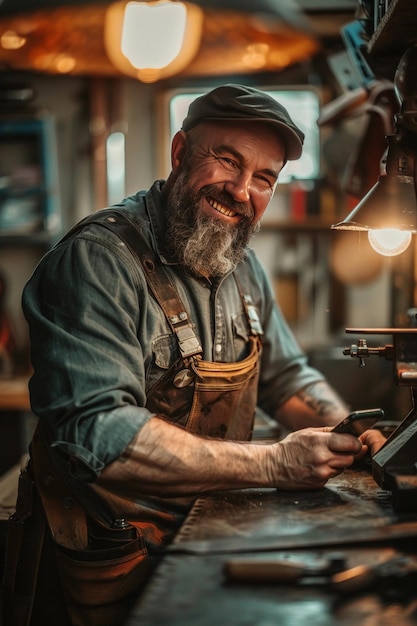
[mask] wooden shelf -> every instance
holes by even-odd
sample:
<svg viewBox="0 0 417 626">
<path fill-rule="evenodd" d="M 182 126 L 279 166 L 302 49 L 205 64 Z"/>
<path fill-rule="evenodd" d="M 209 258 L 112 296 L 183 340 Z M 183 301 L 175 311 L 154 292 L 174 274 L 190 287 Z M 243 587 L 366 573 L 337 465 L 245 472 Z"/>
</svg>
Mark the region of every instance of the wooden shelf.
<svg viewBox="0 0 417 626">
<path fill-rule="evenodd" d="M 0 411 L 31 411 L 28 387 L 28 377 L 17 377 L 19 378 L 0 380 Z"/>
<path fill-rule="evenodd" d="M 266 231 L 275 230 L 279 232 L 318 232 L 330 230 L 331 225 L 336 223 L 344 218 L 335 216 L 333 219 L 325 219 L 317 217 L 307 217 L 304 219 L 299 221 L 276 219 L 264 219 L 261 224 L 261 232 Z"/>
<path fill-rule="evenodd" d="M 57 235 L 45 230 L 40 232 L 28 233 L 9 232 L 5 231 L 0 232 L 0 247 L 7 247 L 44 248 L 46 250 L 50 248 L 57 239 Z"/>
</svg>

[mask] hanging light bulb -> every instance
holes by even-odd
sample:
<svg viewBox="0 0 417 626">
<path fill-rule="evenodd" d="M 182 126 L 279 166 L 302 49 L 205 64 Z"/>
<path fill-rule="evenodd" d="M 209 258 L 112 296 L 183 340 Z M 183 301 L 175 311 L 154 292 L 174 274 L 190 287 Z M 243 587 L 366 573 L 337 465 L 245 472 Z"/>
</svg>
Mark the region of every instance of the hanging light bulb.
<svg viewBox="0 0 417 626">
<path fill-rule="evenodd" d="M 375 184 L 349 215 L 342 221 L 333 225 L 332 229 L 345 230 L 368 231 L 368 239 L 374 250 L 385 256 L 392 256 L 400 254 L 406 250 L 412 240 L 412 234 L 417 234 L 417 82 L 415 76 L 415 68 L 417 60 L 417 46 L 408 49 L 402 58 L 396 71 L 394 84 L 398 100 L 401 104 L 401 111 L 396 117 L 396 134 L 386 136 L 387 144 L 385 173 L 381 174 Z"/>
<path fill-rule="evenodd" d="M 186 25 L 187 13 L 186 6 L 180 2 L 160 2 L 149 4 L 142 2 L 129 2 L 125 9 L 122 32 L 121 47 L 122 52 L 134 67 L 139 69 L 149 68 L 160 69 L 166 66 L 176 58 L 180 52 L 183 44 Z M 164 45 L 154 45 L 156 31 L 159 36 Z"/>
<path fill-rule="evenodd" d="M 200 8 L 192 4 L 167 0 L 159 0 L 150 2 L 117 2 L 110 5 L 106 12 L 104 37 L 107 54 L 114 65 L 124 73 L 138 78 L 144 82 L 153 82 L 177 73 L 186 67 L 195 55 L 200 45 L 203 21 L 203 13 Z"/>
<path fill-rule="evenodd" d="M 413 174 L 415 165 L 415 159 L 411 150 L 402 148 L 400 139 L 397 135 L 386 137 L 389 144 L 387 156 L 387 173 L 380 176 L 377 182 L 349 215 L 341 222 L 332 226 L 332 229 L 340 230 L 367 231 L 370 244 L 375 251 L 385 256 L 393 256 L 398 255 L 405 251 L 411 242 L 412 234 L 417 232 L 417 200 L 414 176 L 398 171 L 398 164 L 408 168 L 408 174 Z"/>
<path fill-rule="evenodd" d="M 412 238 L 412 231 L 404 231 L 393 228 L 385 228 L 383 229 L 368 230 L 368 239 L 371 246 L 376 252 L 384 256 L 395 256 L 404 252 L 410 245 Z"/>
</svg>

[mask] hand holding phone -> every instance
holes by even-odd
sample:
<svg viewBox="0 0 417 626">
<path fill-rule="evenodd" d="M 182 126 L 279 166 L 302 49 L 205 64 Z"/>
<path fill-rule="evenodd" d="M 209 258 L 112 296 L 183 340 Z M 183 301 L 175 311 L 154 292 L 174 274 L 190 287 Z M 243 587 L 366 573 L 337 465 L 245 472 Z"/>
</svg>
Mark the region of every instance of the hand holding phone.
<svg viewBox="0 0 417 626">
<path fill-rule="evenodd" d="M 347 433 L 359 437 L 362 433 L 371 428 L 381 419 L 384 417 L 384 411 L 379 408 L 374 409 L 367 409 L 355 411 L 350 414 L 331 430 L 332 432 L 343 433 Z"/>
</svg>

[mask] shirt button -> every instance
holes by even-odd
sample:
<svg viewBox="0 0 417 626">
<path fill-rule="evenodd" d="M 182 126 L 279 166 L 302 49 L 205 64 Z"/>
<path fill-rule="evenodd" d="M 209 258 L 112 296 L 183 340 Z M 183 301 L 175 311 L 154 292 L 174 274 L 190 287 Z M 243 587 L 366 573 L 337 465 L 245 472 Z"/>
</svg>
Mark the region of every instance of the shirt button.
<svg viewBox="0 0 417 626">
<path fill-rule="evenodd" d="M 217 345 L 216 343 L 215 349 L 216 353 L 220 353 L 222 350 L 222 345 L 218 343 Z"/>
</svg>

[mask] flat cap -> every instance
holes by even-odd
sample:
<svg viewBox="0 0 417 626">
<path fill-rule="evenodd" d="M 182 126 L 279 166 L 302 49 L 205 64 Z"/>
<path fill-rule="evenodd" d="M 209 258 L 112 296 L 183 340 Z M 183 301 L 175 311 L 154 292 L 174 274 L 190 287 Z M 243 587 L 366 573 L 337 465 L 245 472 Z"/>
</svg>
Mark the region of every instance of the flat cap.
<svg viewBox="0 0 417 626">
<path fill-rule="evenodd" d="M 186 131 L 206 120 L 225 120 L 261 121 L 271 124 L 281 136 L 286 146 L 286 160 L 296 160 L 301 156 L 304 137 L 304 133 L 295 125 L 286 109 L 270 95 L 256 88 L 235 84 L 227 84 L 218 87 L 194 100 L 189 106 L 188 113 L 182 124 L 182 129 Z"/>
</svg>

